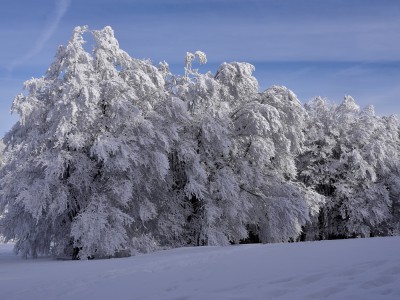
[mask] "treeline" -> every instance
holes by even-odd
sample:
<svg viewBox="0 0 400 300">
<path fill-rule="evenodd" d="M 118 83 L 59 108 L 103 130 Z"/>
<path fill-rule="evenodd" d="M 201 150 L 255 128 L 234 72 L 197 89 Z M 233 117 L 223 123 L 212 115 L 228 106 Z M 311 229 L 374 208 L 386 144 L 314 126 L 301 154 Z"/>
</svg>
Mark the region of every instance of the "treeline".
<svg viewBox="0 0 400 300">
<path fill-rule="evenodd" d="M 247 242 L 275 242 L 389 235 L 400 234 L 400 197 L 399 126 L 397 118 L 375 116 L 372 106 L 361 110 L 349 96 L 339 106 L 318 98 L 303 106 L 292 92 L 284 87 L 273 86 L 260 94 L 253 66 L 247 63 L 223 63 L 215 74 L 200 74 L 191 67 L 195 60 L 205 64 L 206 56 L 200 51 L 186 55 L 184 76 L 173 76 L 165 62 L 156 67 L 150 62 L 132 58 L 120 48 L 111 27 L 89 32 L 86 27 L 76 27 L 68 45 L 59 47 L 54 61 L 44 76 L 25 82 L 25 93 L 15 97 L 11 110 L 19 114 L 20 119 L 4 138 L 5 147 L 0 174 L 0 232 L 6 240 L 15 240 L 15 250 L 25 256 L 48 254 L 81 258 L 111 256 L 126 252 L 133 254 L 168 247 L 207 245 L 226 245 Z M 91 54 L 84 49 L 84 33 L 93 35 L 95 46 Z"/>
</svg>

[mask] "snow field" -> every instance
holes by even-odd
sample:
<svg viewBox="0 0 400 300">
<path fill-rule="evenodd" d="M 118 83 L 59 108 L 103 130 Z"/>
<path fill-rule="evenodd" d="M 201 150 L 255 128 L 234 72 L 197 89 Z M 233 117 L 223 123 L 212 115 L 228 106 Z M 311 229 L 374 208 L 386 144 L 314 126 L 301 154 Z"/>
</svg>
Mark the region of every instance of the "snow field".
<svg viewBox="0 0 400 300">
<path fill-rule="evenodd" d="M 338 299 L 367 300 L 400 299 L 400 237 L 385 238 L 363 239 L 262 245 L 258 244 L 223 247 L 203 247 L 175 249 L 127 258 L 87 261 L 59 261 L 48 258 L 30 259 L 24 260 L 12 254 L 12 245 L 0 245 L 0 300 L 47 299 L 81 299 L 90 300 L 113 299 L 217 299 L 221 300 L 228 299 Z"/>
</svg>

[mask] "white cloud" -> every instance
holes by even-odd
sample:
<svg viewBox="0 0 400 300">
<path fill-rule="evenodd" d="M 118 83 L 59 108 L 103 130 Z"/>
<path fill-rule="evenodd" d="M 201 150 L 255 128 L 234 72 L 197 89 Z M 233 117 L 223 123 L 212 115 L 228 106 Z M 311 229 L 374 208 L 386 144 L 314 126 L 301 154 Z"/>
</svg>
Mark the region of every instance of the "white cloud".
<svg viewBox="0 0 400 300">
<path fill-rule="evenodd" d="M 9 64 L 7 68 L 10 72 L 16 67 L 23 64 L 23 63 L 32 58 L 40 52 L 43 48 L 46 43 L 53 35 L 57 29 L 60 22 L 63 17 L 67 11 L 70 4 L 71 0 L 57 0 L 55 4 L 54 16 L 51 20 L 49 25 L 43 30 L 32 48 L 24 55 L 14 60 Z"/>
</svg>

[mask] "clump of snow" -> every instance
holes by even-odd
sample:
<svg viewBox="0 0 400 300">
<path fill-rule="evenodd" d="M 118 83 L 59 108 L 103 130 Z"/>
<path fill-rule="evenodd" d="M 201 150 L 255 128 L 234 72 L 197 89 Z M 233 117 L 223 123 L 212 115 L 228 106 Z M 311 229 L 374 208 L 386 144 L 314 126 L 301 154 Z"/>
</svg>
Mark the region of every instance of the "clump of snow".
<svg viewBox="0 0 400 300">
<path fill-rule="evenodd" d="M 116 299 L 261 299 L 350 299 L 355 300 L 400 299 L 400 237 L 362 239 L 262 245 L 258 244 L 221 247 L 207 247 L 183 248 L 127 258 L 89 261 L 59 261 L 48 258 L 43 258 L 24 260 L 12 254 L 12 244 L 0 244 L 0 299 L 9 300 L 36 299 L 83 299 L 87 300 Z"/>
</svg>

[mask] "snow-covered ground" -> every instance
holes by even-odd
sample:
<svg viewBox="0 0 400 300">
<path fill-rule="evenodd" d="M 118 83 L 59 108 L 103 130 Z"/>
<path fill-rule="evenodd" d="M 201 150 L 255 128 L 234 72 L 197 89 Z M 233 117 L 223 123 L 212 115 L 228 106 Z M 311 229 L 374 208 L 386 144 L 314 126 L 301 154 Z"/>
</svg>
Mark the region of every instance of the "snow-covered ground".
<svg viewBox="0 0 400 300">
<path fill-rule="evenodd" d="M 12 245 L 0 244 L 0 300 L 18 299 L 60 299 L 110 300 L 131 299 L 251 299 L 332 299 L 361 300 L 400 299 L 400 237 L 382 238 L 281 244 L 185 248 L 158 252 L 135 257 L 90 261 L 59 261 L 46 258 L 24 260 L 12 254 Z"/>
</svg>

